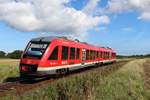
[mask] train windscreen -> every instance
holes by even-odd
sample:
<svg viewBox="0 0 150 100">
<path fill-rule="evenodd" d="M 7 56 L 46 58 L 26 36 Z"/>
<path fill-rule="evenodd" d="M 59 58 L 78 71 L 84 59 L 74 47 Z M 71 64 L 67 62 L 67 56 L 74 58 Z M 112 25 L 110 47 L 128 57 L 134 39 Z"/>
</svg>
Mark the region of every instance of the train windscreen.
<svg viewBox="0 0 150 100">
<path fill-rule="evenodd" d="M 29 44 L 26 49 L 25 54 L 24 52 L 23 58 L 34 58 L 41 59 L 41 58 L 43 55 L 49 44 L 50 43 L 45 43 L 39 42 L 35 43 L 37 42 L 33 42 L 29 43 Z"/>
</svg>

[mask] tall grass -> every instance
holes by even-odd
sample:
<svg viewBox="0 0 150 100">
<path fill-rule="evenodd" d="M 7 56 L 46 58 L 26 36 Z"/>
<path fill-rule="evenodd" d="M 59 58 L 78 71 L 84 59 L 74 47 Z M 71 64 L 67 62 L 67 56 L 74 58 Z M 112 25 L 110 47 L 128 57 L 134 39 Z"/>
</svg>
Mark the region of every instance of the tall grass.
<svg viewBox="0 0 150 100">
<path fill-rule="evenodd" d="M 19 66 L 18 68 L 19 64 L 19 62 L 17 61 L 10 61 L 8 58 L 8 61 L 4 60 L 1 60 L 0 63 L 0 83 L 1 83 L 8 80 L 10 78 L 14 78 L 18 76 L 19 76 L 19 72 L 18 74 L 19 70 Z"/>
<path fill-rule="evenodd" d="M 88 72 L 61 79 L 48 85 L 47 87 L 43 88 L 36 89 L 19 96 L 14 93 L 12 93 L 7 97 L 6 97 L 2 99 L 25 100 L 142 100 L 146 100 L 150 99 L 148 96 L 149 91 L 148 93 L 144 88 L 143 69 L 143 64 L 146 60 L 135 60 L 130 62 L 124 66 L 120 69 L 113 73 L 108 76 L 102 75 L 102 74 L 99 69 L 88 71 Z"/>
</svg>

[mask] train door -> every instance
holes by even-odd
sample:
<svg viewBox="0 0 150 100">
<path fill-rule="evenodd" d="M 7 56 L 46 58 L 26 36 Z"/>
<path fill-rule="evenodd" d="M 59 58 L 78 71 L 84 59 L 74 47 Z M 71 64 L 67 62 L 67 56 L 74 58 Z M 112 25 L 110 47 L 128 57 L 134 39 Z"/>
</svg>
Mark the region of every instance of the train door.
<svg viewBox="0 0 150 100">
<path fill-rule="evenodd" d="M 61 65 L 68 65 L 68 61 L 69 62 L 68 60 L 69 56 L 68 58 L 69 54 L 69 47 L 65 46 L 62 46 L 61 55 Z"/>
<path fill-rule="evenodd" d="M 71 64 L 75 64 L 75 55 L 76 49 L 74 47 L 70 47 L 70 50 L 69 61 L 70 66 Z"/>
<path fill-rule="evenodd" d="M 82 49 L 82 64 L 85 64 L 85 60 L 86 50 L 84 49 Z"/>
</svg>

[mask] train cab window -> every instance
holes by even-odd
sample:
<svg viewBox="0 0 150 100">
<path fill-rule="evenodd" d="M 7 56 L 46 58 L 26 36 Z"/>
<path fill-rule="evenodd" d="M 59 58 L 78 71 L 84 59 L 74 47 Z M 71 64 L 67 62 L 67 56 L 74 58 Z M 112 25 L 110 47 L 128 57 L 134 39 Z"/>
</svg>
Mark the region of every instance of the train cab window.
<svg viewBox="0 0 150 100">
<path fill-rule="evenodd" d="M 67 60 L 68 58 L 68 47 L 62 46 L 62 60 Z"/>
<path fill-rule="evenodd" d="M 26 50 L 23 55 L 23 58 L 30 58 L 41 59 L 44 54 L 50 43 L 40 42 L 30 42 L 26 49 Z"/>
<path fill-rule="evenodd" d="M 80 57 L 80 49 L 78 47 L 76 50 L 76 59 L 79 59 Z"/>
<path fill-rule="evenodd" d="M 70 59 L 75 59 L 75 48 L 70 48 Z"/>
<path fill-rule="evenodd" d="M 89 54 L 89 50 L 86 50 L 86 60 L 89 60 L 90 55 Z"/>
<path fill-rule="evenodd" d="M 58 47 L 57 45 L 51 54 L 49 58 L 49 60 L 58 60 Z"/>
</svg>

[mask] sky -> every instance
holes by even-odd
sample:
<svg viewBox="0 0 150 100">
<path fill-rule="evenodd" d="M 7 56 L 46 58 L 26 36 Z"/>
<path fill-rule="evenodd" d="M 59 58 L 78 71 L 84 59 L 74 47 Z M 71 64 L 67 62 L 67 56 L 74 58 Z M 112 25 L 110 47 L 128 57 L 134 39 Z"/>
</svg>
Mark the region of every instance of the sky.
<svg viewBox="0 0 150 100">
<path fill-rule="evenodd" d="M 61 36 L 66 36 L 72 39 L 78 39 L 81 41 L 85 41 L 91 44 L 98 46 L 112 47 L 119 55 L 147 54 L 150 53 L 150 27 L 149 29 L 150 23 L 150 0 L 27 0 L 0 0 L 0 50 L 7 52 L 11 52 L 14 50 L 23 50 L 30 39 L 41 36 L 50 36 L 54 35 Z"/>
</svg>

